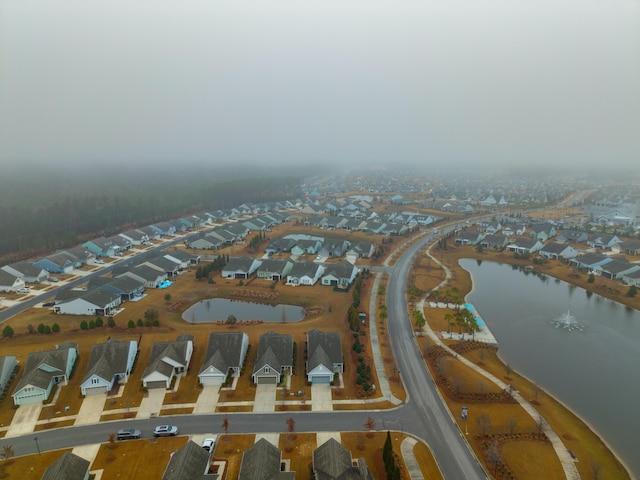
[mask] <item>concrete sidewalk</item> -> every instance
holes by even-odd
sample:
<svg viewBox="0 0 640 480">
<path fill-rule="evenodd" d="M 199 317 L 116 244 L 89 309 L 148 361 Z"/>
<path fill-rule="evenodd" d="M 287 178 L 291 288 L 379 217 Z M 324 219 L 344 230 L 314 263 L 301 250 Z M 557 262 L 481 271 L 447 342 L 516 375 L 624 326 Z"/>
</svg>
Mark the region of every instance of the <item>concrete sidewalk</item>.
<svg viewBox="0 0 640 480">
<path fill-rule="evenodd" d="M 103 394 L 89 395 L 84 398 L 76 419 L 74 425 L 82 425 L 98 423 L 104 410 L 107 394 Z"/>
<path fill-rule="evenodd" d="M 332 387 L 330 384 L 312 384 L 311 389 L 311 411 L 332 411 L 333 409 L 332 395 L 331 391 Z"/>
<path fill-rule="evenodd" d="M 219 395 L 220 386 L 204 386 L 202 391 L 198 397 L 194 409 L 193 414 L 200 414 L 215 413 Z"/>
<path fill-rule="evenodd" d="M 276 398 L 277 387 L 275 384 L 271 385 L 265 385 L 257 384 L 256 389 L 253 412 L 275 412 Z"/>
<path fill-rule="evenodd" d="M 414 448 L 418 441 L 411 437 L 406 437 L 403 441 L 401 445 L 401 452 L 403 459 L 411 480 L 424 480 L 424 477 L 420 468 L 418 464 L 417 459 L 414 452 Z"/>
<path fill-rule="evenodd" d="M 135 418 L 149 418 L 159 416 L 162 407 L 166 389 L 162 388 L 156 389 L 149 389 L 146 396 L 142 399 Z"/>
</svg>

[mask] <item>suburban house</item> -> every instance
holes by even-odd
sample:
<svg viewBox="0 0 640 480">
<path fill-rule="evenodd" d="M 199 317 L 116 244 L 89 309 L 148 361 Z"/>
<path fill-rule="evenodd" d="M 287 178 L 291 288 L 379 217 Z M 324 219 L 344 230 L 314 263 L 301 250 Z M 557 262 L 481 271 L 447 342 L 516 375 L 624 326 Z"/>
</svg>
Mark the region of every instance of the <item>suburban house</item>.
<svg viewBox="0 0 640 480">
<path fill-rule="evenodd" d="M 18 364 L 17 360 L 15 356 L 0 356 L 0 396 L 2 395 L 8 383 L 12 378 L 14 374 L 16 368 Z"/>
<path fill-rule="evenodd" d="M 158 270 L 145 265 L 139 265 L 133 268 L 125 267 L 114 268 L 112 274 L 116 277 L 128 276 L 143 283 L 146 288 L 156 288 L 165 281 L 167 280 L 167 274 Z"/>
<path fill-rule="evenodd" d="M 484 237 L 482 233 L 475 231 L 464 231 L 459 233 L 455 240 L 455 245 L 473 245 L 471 246 L 477 245 L 481 242 Z"/>
<path fill-rule="evenodd" d="M 589 235 L 586 231 L 570 230 L 564 230 L 558 234 L 555 240 L 560 243 L 585 243 L 589 239 Z"/>
<path fill-rule="evenodd" d="M 534 224 L 529 226 L 529 234 L 531 238 L 534 238 L 544 242 L 551 238 L 556 236 L 556 230 L 554 226 L 550 224 L 546 223 L 540 224 Z"/>
<path fill-rule="evenodd" d="M 216 250 L 224 246 L 226 242 L 218 236 L 211 232 L 204 234 L 199 234 L 195 236 L 192 236 L 186 241 L 189 248 L 199 250 Z"/>
<path fill-rule="evenodd" d="M 183 269 L 187 268 L 191 265 L 197 265 L 200 261 L 201 258 L 200 255 L 194 255 L 178 249 L 173 250 L 163 255 L 163 257 L 175 262 L 179 263 Z"/>
<path fill-rule="evenodd" d="M 37 267 L 45 270 L 50 273 L 65 274 L 72 272 L 75 267 L 75 263 L 70 255 L 59 252 L 40 259 L 33 262 L 33 265 Z"/>
<path fill-rule="evenodd" d="M 321 281 L 322 285 L 339 286 L 348 286 L 354 281 L 357 275 L 358 271 L 357 267 L 345 260 L 335 264 L 329 264 L 327 267 L 326 272 L 323 276 Z"/>
<path fill-rule="evenodd" d="M 346 240 L 335 239 L 331 238 L 326 238 L 318 252 L 319 255 L 326 257 L 336 257 L 338 258 L 344 256 L 350 246 L 350 242 Z"/>
<path fill-rule="evenodd" d="M 488 234 L 481 240 L 480 245 L 484 248 L 495 250 L 500 250 L 506 247 L 509 242 L 509 237 L 505 235 L 499 234 Z"/>
<path fill-rule="evenodd" d="M 612 251 L 617 251 L 617 253 L 625 253 L 629 255 L 640 255 L 640 241 L 634 240 L 626 240 L 621 243 L 613 246 Z"/>
<path fill-rule="evenodd" d="M 312 452 L 312 468 L 315 480 L 340 480 L 345 479 L 354 480 L 358 479 L 367 480 L 373 480 L 373 477 L 363 458 L 353 460 L 349 450 L 333 438 L 331 438 Z"/>
<path fill-rule="evenodd" d="M 622 279 L 623 283 L 630 286 L 632 285 L 636 287 L 640 287 L 640 271 L 634 271 L 634 272 L 623 274 Z"/>
<path fill-rule="evenodd" d="M 120 294 L 101 288 L 97 288 L 65 301 L 61 301 L 54 306 L 54 312 L 58 314 L 104 316 L 112 316 L 116 311 L 118 306 L 123 302 Z"/>
<path fill-rule="evenodd" d="M 519 255 L 526 254 L 531 254 L 541 250 L 544 245 L 542 242 L 534 238 L 530 239 L 522 238 L 515 238 L 512 243 L 507 246 L 507 250 Z"/>
<path fill-rule="evenodd" d="M 500 232 L 502 228 L 502 226 L 500 222 L 483 222 L 478 225 L 478 231 L 487 234 L 496 234 Z"/>
<path fill-rule="evenodd" d="M 121 341 L 110 338 L 107 342 L 99 344 L 93 345 L 90 356 L 87 371 L 81 383 L 81 389 L 82 395 L 89 395 L 107 393 L 113 389 L 116 384 L 122 383 L 126 383 L 131 372 L 138 349 L 137 341 Z"/>
<path fill-rule="evenodd" d="M 23 279 L 3 270 L 0 270 L 0 292 L 13 293 L 17 292 L 19 289 L 24 288 L 26 284 Z"/>
<path fill-rule="evenodd" d="M 221 274 L 223 278 L 238 279 L 247 279 L 256 271 L 262 262 L 260 259 L 252 258 L 248 256 L 243 256 L 241 257 L 231 257 L 227 263 L 223 268 Z"/>
<path fill-rule="evenodd" d="M 220 475 L 214 474 L 209 474 L 210 458 L 210 453 L 190 439 L 184 446 L 173 452 L 162 477 L 162 480 L 218 480 Z"/>
<path fill-rule="evenodd" d="M 308 381 L 312 383 L 333 383 L 335 373 L 343 373 L 344 369 L 344 362 L 340 334 L 336 332 L 323 332 L 317 329 L 307 332 L 307 362 L 306 369 Z"/>
<path fill-rule="evenodd" d="M 640 265 L 629 263 L 625 258 L 613 258 L 610 262 L 597 266 L 593 269 L 593 273 L 611 279 L 622 279 L 624 275 L 632 273 L 640 270 Z"/>
<path fill-rule="evenodd" d="M 66 451 L 53 463 L 46 469 L 41 478 L 41 480 L 89 480 L 89 470 L 91 462 L 69 451 Z"/>
<path fill-rule="evenodd" d="M 148 364 L 142 376 L 143 388 L 161 388 L 168 389 L 177 375 L 184 373 L 188 369 L 193 351 L 193 335 L 183 334 L 178 337 L 175 341 L 157 342 L 153 344 Z"/>
<path fill-rule="evenodd" d="M 115 235 L 107 238 L 107 239 L 113 246 L 114 254 L 118 254 L 130 250 L 132 245 L 131 241 L 119 235 Z"/>
<path fill-rule="evenodd" d="M 501 233 L 506 236 L 512 236 L 514 235 L 521 236 L 525 234 L 527 229 L 525 224 L 507 224 L 502 229 Z"/>
<path fill-rule="evenodd" d="M 325 271 L 323 265 L 312 262 L 295 262 L 291 270 L 287 276 L 287 283 L 293 285 L 314 285 L 321 277 Z"/>
<path fill-rule="evenodd" d="M 129 241 L 131 245 L 141 245 L 146 242 L 149 242 L 149 236 L 141 230 L 133 229 L 135 230 L 129 230 L 123 233 L 120 233 L 119 235 Z"/>
<path fill-rule="evenodd" d="M 168 259 L 160 256 L 155 256 L 148 259 L 144 262 L 139 265 L 142 266 L 147 266 L 160 272 L 164 272 L 169 279 L 177 275 L 182 270 L 179 264 Z"/>
<path fill-rule="evenodd" d="M 580 252 L 571 245 L 554 242 L 552 243 L 544 244 L 543 248 L 539 250 L 539 255 L 544 258 L 555 259 L 555 260 L 562 259 L 571 259 L 576 257 Z"/>
<path fill-rule="evenodd" d="M 235 376 L 239 376 L 249 345 L 248 334 L 239 332 L 212 332 L 209 337 L 205 360 L 198 376 L 201 384 L 206 386 L 215 385 L 222 385 L 225 381 L 228 375 Z"/>
<path fill-rule="evenodd" d="M 585 269 L 592 272 L 595 267 L 603 265 L 612 261 L 612 258 L 603 254 L 599 253 L 586 253 L 586 254 L 578 256 L 570 260 L 570 264 L 582 269 Z"/>
<path fill-rule="evenodd" d="M 353 242 L 348 250 L 347 250 L 346 254 L 348 257 L 363 258 L 370 258 L 374 254 L 375 250 L 374 244 L 367 242 Z"/>
<path fill-rule="evenodd" d="M 286 238 L 280 237 L 272 240 L 265 249 L 265 253 L 270 255 L 275 254 L 285 253 L 289 253 L 296 244 L 295 240 L 291 238 Z"/>
<path fill-rule="evenodd" d="M 238 480 L 295 480 L 295 472 L 287 471 L 283 471 L 282 452 L 275 446 L 265 439 L 261 438 L 243 453 L 242 459 L 238 476 Z"/>
<path fill-rule="evenodd" d="M 79 268 L 84 265 L 91 264 L 95 263 L 96 256 L 94 253 L 80 246 L 75 247 L 69 248 L 60 252 L 69 256 L 73 258 L 75 262 L 75 268 Z"/>
<path fill-rule="evenodd" d="M 78 355 L 77 343 L 65 342 L 53 350 L 29 353 L 25 364 L 23 374 L 12 395 L 15 405 L 24 405 L 42 402 L 49 397 L 55 384 L 62 383 L 66 385 Z"/>
<path fill-rule="evenodd" d="M 622 243 L 622 240 L 615 235 L 609 234 L 596 233 L 591 235 L 587 241 L 587 245 L 588 245 L 592 248 L 602 249 L 603 250 L 610 249 L 617 244 Z"/>
<path fill-rule="evenodd" d="M 294 263 L 293 261 L 286 259 L 264 259 L 257 270 L 257 277 L 273 281 L 279 281 L 286 277 L 293 267 Z"/>
<path fill-rule="evenodd" d="M 176 234 L 176 229 L 175 225 L 173 225 L 167 222 L 161 222 L 148 226 L 152 229 L 160 236 L 172 236 Z"/>
<path fill-rule="evenodd" d="M 112 257 L 115 253 L 115 246 L 113 242 L 104 237 L 100 237 L 86 242 L 81 246 L 87 249 L 96 255 L 96 257 Z"/>
<path fill-rule="evenodd" d="M 322 246 L 322 240 L 310 238 L 311 239 L 301 239 L 297 240 L 295 246 L 291 248 L 291 254 L 295 256 L 309 255 L 313 255 L 317 254 L 320 250 Z"/>
<path fill-rule="evenodd" d="M 257 356 L 252 375 L 252 379 L 255 384 L 279 384 L 282 380 L 282 376 L 288 372 L 291 373 L 293 360 L 293 336 L 289 334 L 279 334 L 273 331 L 270 331 L 260 336 Z"/>
<path fill-rule="evenodd" d="M 2 270 L 21 279 L 26 283 L 41 283 L 49 279 L 49 273 L 45 270 L 36 266 L 29 262 L 25 261 L 21 261 L 0 267 Z"/>
<path fill-rule="evenodd" d="M 142 227 L 138 229 L 137 230 L 143 233 L 147 237 L 148 241 L 156 240 L 160 239 L 162 235 L 161 234 L 158 230 L 153 228 L 150 226 L 145 226 L 147 227 Z"/>
<path fill-rule="evenodd" d="M 99 288 L 115 294 L 120 295 L 122 302 L 129 301 L 134 299 L 143 295 L 145 288 L 144 283 L 131 277 L 125 276 L 113 278 L 101 277 L 95 277 L 88 283 L 87 287 L 88 289 Z"/>
</svg>

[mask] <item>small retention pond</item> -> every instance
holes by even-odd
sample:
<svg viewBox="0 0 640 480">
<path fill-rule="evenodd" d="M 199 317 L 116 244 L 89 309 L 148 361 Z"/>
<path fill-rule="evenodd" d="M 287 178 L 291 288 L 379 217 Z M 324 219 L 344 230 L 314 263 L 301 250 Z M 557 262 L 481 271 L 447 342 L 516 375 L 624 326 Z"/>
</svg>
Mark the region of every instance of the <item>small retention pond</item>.
<svg viewBox="0 0 640 480">
<path fill-rule="evenodd" d="M 291 323 L 301 321 L 305 316 L 305 311 L 303 307 L 290 305 L 277 305 L 263 304 L 219 298 L 204 300 L 193 305 L 184 312 L 182 316 L 183 320 L 190 323 L 202 323 L 222 321 L 226 321 L 230 315 L 234 315 L 237 321 L 260 321 L 272 323 Z"/>
</svg>

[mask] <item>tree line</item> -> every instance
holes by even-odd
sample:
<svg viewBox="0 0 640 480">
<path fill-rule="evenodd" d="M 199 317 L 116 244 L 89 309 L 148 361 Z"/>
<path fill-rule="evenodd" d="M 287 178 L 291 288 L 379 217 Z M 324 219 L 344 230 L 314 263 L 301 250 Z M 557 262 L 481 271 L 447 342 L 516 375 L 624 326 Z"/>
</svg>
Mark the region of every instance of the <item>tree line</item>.
<svg viewBox="0 0 640 480">
<path fill-rule="evenodd" d="M 0 198 L 0 263 L 8 263 L 76 245 L 89 239 L 104 235 L 109 236 L 130 228 L 136 228 L 172 218 L 203 211 L 230 208 L 246 203 L 262 203 L 299 197 L 299 179 L 294 177 L 275 177 L 245 178 L 222 181 L 217 183 L 209 177 L 201 179 L 197 174 L 186 176 L 178 174 L 173 178 L 157 178 L 147 182 L 143 179 L 137 182 L 123 180 L 109 189 L 108 185 L 89 191 L 60 181 L 56 190 L 49 185 L 41 192 L 41 183 L 25 186 L 18 192 L 19 185 L 5 188 Z"/>
</svg>

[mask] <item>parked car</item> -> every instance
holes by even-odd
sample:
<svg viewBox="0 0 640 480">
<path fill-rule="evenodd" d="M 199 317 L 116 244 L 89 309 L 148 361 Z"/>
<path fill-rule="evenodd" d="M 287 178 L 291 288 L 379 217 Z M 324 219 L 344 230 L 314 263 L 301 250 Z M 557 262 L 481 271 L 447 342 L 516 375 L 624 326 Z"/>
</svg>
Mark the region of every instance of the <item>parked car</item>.
<svg viewBox="0 0 640 480">
<path fill-rule="evenodd" d="M 22 287 L 17 290 L 18 293 L 30 293 L 30 288 L 28 287 Z"/>
<path fill-rule="evenodd" d="M 120 429 L 116 434 L 116 439 L 118 440 L 137 439 L 141 438 L 141 431 L 136 429 Z"/>
<path fill-rule="evenodd" d="M 56 277 L 51 276 L 48 278 L 49 282 L 51 282 L 55 283 L 59 281 L 60 280 Z"/>
<path fill-rule="evenodd" d="M 98 264 L 104 264 L 104 261 L 102 260 L 97 259 L 96 261 L 95 259 L 95 263 Z"/>
<path fill-rule="evenodd" d="M 42 307 L 51 307 L 55 305 L 55 301 L 49 301 L 51 302 L 46 302 L 42 304 Z"/>
<path fill-rule="evenodd" d="M 155 437 L 166 436 L 174 436 L 178 434 L 178 428 L 177 426 L 167 425 L 160 425 L 155 428 L 153 434 Z"/>
<path fill-rule="evenodd" d="M 214 448 L 217 440 L 217 436 L 213 437 L 207 438 L 203 441 L 202 446 L 202 448 L 207 451 L 209 452 L 213 451 Z"/>
</svg>

